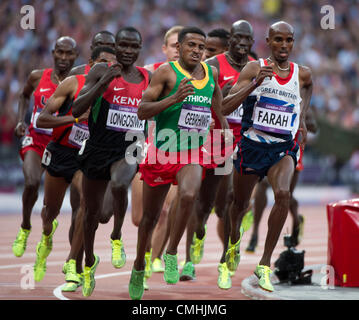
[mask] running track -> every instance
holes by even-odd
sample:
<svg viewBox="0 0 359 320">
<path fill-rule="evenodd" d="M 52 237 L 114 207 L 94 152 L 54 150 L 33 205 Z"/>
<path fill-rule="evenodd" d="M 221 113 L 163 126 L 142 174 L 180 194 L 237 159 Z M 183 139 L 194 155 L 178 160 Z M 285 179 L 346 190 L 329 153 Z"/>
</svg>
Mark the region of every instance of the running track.
<svg viewBox="0 0 359 320">
<path fill-rule="evenodd" d="M 68 231 L 70 224 L 70 213 L 61 213 L 58 218 L 59 226 L 54 236 L 53 250 L 48 259 L 47 272 L 43 280 L 32 289 L 25 289 L 21 287 L 21 283 L 29 284 L 24 280 L 27 272 L 32 269 L 35 259 L 35 247 L 41 236 L 41 220 L 39 214 L 33 214 L 32 221 L 32 231 L 28 240 L 27 250 L 21 259 L 14 257 L 11 249 L 11 245 L 17 233 L 21 218 L 20 209 L 18 214 L 0 214 L 0 300 L 55 300 L 59 299 L 68 300 L 129 300 L 128 283 L 135 254 L 137 235 L 137 229 L 131 222 L 130 212 L 126 216 L 123 228 L 123 236 L 127 258 L 127 264 L 121 269 L 114 269 L 111 264 L 111 248 L 109 238 L 112 228 L 112 218 L 108 224 L 99 226 L 96 236 L 95 249 L 101 260 L 96 273 L 96 287 L 91 297 L 83 298 L 80 287 L 76 293 L 61 293 L 60 289 L 64 282 L 64 276 L 61 271 L 64 262 L 69 252 Z M 260 235 L 259 244 L 255 254 L 246 254 L 245 249 L 249 240 L 251 229 L 244 234 L 241 246 L 242 258 L 238 269 L 232 280 L 232 288 L 228 290 L 222 290 L 217 287 L 217 267 L 222 249 L 221 244 L 216 232 L 217 217 L 212 213 L 208 222 L 208 233 L 205 245 L 205 253 L 202 262 L 196 266 L 197 280 L 190 282 L 180 282 L 175 285 L 167 285 L 163 279 L 163 274 L 154 273 L 148 281 L 151 290 L 144 292 L 143 300 L 250 300 L 241 291 L 241 283 L 243 279 L 251 275 L 262 253 L 269 212 L 267 208 L 260 226 Z M 319 206 L 301 206 L 300 211 L 305 217 L 304 238 L 298 249 L 305 250 L 305 265 L 326 264 L 327 256 L 327 228 L 326 209 L 324 205 Z M 283 244 L 283 235 L 291 230 L 291 219 L 289 215 L 272 260 L 272 269 L 276 259 L 285 248 Z M 179 262 L 184 259 L 184 236 L 179 247 Z"/>
</svg>

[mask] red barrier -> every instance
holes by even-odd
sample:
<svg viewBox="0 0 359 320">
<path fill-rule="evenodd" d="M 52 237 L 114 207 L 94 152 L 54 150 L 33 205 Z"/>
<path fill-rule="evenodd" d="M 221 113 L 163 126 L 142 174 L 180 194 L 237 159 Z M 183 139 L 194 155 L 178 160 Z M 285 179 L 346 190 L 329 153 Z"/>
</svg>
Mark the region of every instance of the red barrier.
<svg viewBox="0 0 359 320">
<path fill-rule="evenodd" d="M 328 230 L 328 265 L 334 266 L 335 274 L 335 285 L 346 287 L 359 287 L 359 199 L 352 199 L 329 204 L 327 206 Z"/>
</svg>

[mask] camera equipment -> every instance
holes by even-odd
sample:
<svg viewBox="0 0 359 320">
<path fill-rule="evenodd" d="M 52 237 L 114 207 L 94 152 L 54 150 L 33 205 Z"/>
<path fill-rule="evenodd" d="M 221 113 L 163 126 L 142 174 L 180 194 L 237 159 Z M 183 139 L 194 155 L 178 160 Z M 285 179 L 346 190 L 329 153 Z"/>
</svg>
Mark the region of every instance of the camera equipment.
<svg viewBox="0 0 359 320">
<path fill-rule="evenodd" d="M 281 283 L 287 282 L 292 285 L 295 284 L 311 284 L 312 269 L 305 272 L 301 272 L 304 267 L 304 256 L 305 252 L 304 250 L 300 251 L 296 249 L 293 245 L 291 236 L 285 234 L 284 239 L 284 244 L 288 249 L 282 252 L 279 257 L 275 262 L 275 268 L 274 272 L 276 276 L 277 276 Z"/>
</svg>

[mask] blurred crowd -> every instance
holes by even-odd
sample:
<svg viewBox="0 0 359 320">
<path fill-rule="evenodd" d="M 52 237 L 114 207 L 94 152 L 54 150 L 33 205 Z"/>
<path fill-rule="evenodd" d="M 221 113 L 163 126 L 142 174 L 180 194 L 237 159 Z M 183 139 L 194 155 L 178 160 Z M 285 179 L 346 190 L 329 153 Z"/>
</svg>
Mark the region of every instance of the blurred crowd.
<svg viewBox="0 0 359 320">
<path fill-rule="evenodd" d="M 312 103 L 319 115 L 324 115 L 330 120 L 348 128 L 359 127 L 359 62 L 357 49 L 359 45 L 359 0 L 336 1 L 332 0 L 311 1 L 307 0 L 137 0 L 36 0 L 32 1 L 4 0 L 0 2 L 0 89 L 0 144 L 3 150 L 13 149 L 17 142 L 12 132 L 17 120 L 18 96 L 31 70 L 52 66 L 51 50 L 56 39 L 63 35 L 70 35 L 77 41 L 80 48 L 80 55 L 75 64 L 79 65 L 88 61 L 91 36 L 99 30 L 108 30 L 114 33 L 122 26 L 129 25 L 136 27 L 141 32 L 143 39 L 143 49 L 137 65 L 142 65 L 164 60 L 161 48 L 164 32 L 173 25 L 195 25 L 200 27 L 206 32 L 218 27 L 229 28 L 234 21 L 245 18 L 253 25 L 255 40 L 253 49 L 259 57 L 268 57 L 265 39 L 268 26 L 275 21 L 283 20 L 292 24 L 295 29 L 295 45 L 291 59 L 312 68 L 314 80 L 314 88 Z M 20 23 L 22 16 L 19 9 L 26 4 L 31 4 L 35 10 L 35 30 L 22 30 Z M 324 30 L 320 26 L 324 15 L 320 9 L 325 5 L 332 5 L 335 13 L 335 28 Z"/>
</svg>

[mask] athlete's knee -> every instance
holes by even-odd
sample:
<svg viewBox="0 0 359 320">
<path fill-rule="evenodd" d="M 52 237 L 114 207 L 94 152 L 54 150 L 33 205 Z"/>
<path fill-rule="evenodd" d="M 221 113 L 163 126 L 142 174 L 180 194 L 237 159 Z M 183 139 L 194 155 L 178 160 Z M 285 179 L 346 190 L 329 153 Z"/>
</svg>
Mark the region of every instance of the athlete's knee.
<svg viewBox="0 0 359 320">
<path fill-rule="evenodd" d="M 278 205 L 284 209 L 289 209 L 290 200 L 291 198 L 291 194 L 289 190 L 276 190 L 274 193 L 274 197 L 276 205 Z"/>
<path fill-rule="evenodd" d="M 149 231 L 154 229 L 158 221 L 158 218 L 160 217 L 153 217 L 152 215 L 148 214 L 147 215 L 145 211 L 144 214 L 140 221 L 139 225 Z"/>
<path fill-rule="evenodd" d="M 233 206 L 234 209 L 238 212 L 242 212 L 246 211 L 249 206 L 250 202 L 250 199 L 239 199 L 238 197 L 234 197 L 232 202 Z"/>
<path fill-rule="evenodd" d="M 179 192 L 179 199 L 181 206 L 183 206 L 187 207 L 193 205 L 194 202 L 196 198 L 197 194 L 194 190 L 183 190 Z"/>
<path fill-rule="evenodd" d="M 24 186 L 27 192 L 37 193 L 39 189 L 41 180 L 37 178 L 33 177 L 29 177 L 25 179 Z"/>
<path fill-rule="evenodd" d="M 113 196 L 117 197 L 122 196 L 127 196 L 128 189 L 128 185 L 120 181 L 112 181 L 111 188 Z"/>
</svg>

